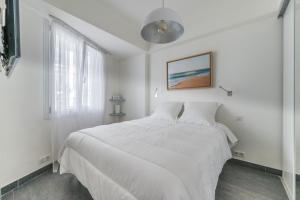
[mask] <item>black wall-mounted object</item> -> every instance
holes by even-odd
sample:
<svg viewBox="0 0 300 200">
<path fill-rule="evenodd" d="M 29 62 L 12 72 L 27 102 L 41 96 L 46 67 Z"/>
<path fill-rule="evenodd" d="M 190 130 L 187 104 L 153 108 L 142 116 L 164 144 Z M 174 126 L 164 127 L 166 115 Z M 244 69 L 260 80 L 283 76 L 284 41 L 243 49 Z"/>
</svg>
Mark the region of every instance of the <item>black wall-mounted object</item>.
<svg viewBox="0 0 300 200">
<path fill-rule="evenodd" d="M 20 39 L 20 35 L 19 14 L 19 0 L 6 0 L 6 14 L 5 21 L 6 23 L 4 27 L 2 27 L 2 31 L 3 51 L 1 54 L 1 60 L 3 69 L 4 67 L 5 73 L 8 77 L 9 76 L 16 65 L 18 60 L 21 56 Z"/>
<path fill-rule="evenodd" d="M 233 91 L 225 89 L 223 86 L 220 86 L 218 87 L 227 93 L 227 96 L 232 96 L 233 95 Z"/>
</svg>

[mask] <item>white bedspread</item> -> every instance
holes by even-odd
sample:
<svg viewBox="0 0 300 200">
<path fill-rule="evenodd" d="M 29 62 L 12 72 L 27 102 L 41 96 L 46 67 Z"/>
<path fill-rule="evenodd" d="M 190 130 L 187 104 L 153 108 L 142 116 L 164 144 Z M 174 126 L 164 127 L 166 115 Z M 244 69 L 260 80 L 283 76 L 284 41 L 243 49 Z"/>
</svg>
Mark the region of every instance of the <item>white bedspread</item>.
<svg viewBox="0 0 300 200">
<path fill-rule="evenodd" d="M 211 200 L 215 199 L 215 191 L 219 175 L 225 162 L 231 157 L 231 152 L 227 140 L 226 134 L 221 127 L 208 127 L 190 124 L 172 122 L 149 117 L 143 119 L 96 127 L 79 131 L 71 134 L 67 140 L 60 161 L 61 166 L 60 173 L 71 173 L 75 174 L 82 184 L 86 186 L 95 200 Z"/>
</svg>

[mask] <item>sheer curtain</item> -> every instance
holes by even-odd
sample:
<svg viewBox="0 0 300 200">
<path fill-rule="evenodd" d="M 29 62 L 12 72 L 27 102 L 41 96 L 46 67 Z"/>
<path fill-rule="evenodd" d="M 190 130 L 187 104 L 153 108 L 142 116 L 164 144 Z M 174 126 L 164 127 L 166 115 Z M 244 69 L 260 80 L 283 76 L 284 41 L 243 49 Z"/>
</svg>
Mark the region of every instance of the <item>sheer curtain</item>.
<svg viewBox="0 0 300 200">
<path fill-rule="evenodd" d="M 65 140 L 70 133 L 85 128 L 96 126 L 102 124 L 105 111 L 105 56 L 101 51 L 86 41 L 79 35 L 65 25 L 53 20 L 51 27 L 51 57 L 52 63 L 50 72 L 51 92 L 51 104 L 52 112 L 51 116 L 52 124 L 52 149 L 53 161 L 57 160 L 61 149 Z"/>
</svg>

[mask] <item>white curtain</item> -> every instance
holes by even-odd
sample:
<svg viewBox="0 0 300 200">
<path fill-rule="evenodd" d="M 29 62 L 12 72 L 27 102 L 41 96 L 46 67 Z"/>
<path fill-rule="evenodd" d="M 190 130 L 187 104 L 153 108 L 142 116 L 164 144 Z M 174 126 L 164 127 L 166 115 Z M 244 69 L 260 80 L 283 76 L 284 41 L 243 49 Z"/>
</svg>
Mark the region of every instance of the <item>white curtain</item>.
<svg viewBox="0 0 300 200">
<path fill-rule="evenodd" d="M 51 28 L 51 57 L 52 62 L 50 79 L 51 83 L 51 91 L 52 112 L 51 116 L 52 124 L 52 147 L 53 161 L 57 160 L 61 149 L 65 140 L 70 133 L 85 128 L 102 125 L 105 111 L 105 56 L 99 49 L 90 44 L 72 30 L 66 26 L 57 22 L 53 21 Z"/>
</svg>

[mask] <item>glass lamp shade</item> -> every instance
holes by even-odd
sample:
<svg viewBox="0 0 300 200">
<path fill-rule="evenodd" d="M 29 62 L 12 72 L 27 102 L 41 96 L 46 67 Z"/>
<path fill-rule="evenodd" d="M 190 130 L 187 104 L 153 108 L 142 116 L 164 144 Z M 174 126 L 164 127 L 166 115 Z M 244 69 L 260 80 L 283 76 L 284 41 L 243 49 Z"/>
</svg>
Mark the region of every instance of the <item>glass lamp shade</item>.
<svg viewBox="0 0 300 200">
<path fill-rule="evenodd" d="M 141 35 L 144 39 L 145 40 L 152 43 L 167 43 L 172 42 L 176 40 L 184 33 L 184 29 L 182 21 L 178 14 L 174 11 L 168 8 L 160 8 L 153 11 L 147 16 L 145 20 L 141 31 Z"/>
</svg>

